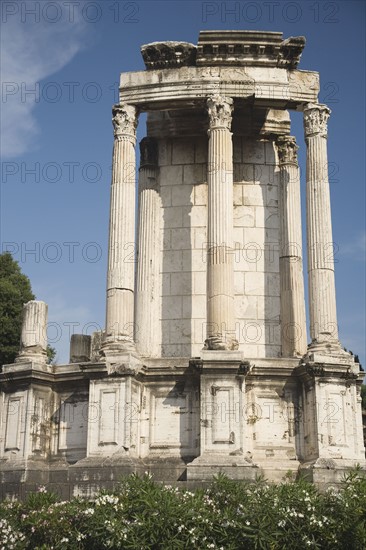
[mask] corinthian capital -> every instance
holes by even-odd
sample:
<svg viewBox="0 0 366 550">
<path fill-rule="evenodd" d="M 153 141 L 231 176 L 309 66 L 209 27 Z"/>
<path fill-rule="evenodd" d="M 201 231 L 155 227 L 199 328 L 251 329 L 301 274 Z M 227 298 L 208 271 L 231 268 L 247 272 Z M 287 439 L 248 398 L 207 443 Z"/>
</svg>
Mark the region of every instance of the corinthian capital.
<svg viewBox="0 0 366 550">
<path fill-rule="evenodd" d="M 233 105 L 233 99 L 228 97 L 224 97 L 219 95 L 211 95 L 207 100 L 207 105 L 208 113 L 209 117 L 210 129 L 219 128 L 225 128 L 230 130 L 231 128 Z"/>
<path fill-rule="evenodd" d="M 296 138 L 292 136 L 279 136 L 276 141 L 280 164 L 286 164 L 288 163 L 297 164 L 297 152 L 299 148 L 296 143 Z"/>
<path fill-rule="evenodd" d="M 327 137 L 327 122 L 329 118 L 331 111 L 326 105 L 322 104 L 308 104 L 304 111 L 304 122 L 305 138 L 318 134 L 324 137 Z"/>
<path fill-rule="evenodd" d="M 114 129 L 114 136 L 116 140 L 122 139 L 122 135 L 129 135 L 135 137 L 136 133 L 137 123 L 137 109 L 133 105 L 125 104 L 115 104 L 112 109 L 112 121 Z"/>
</svg>

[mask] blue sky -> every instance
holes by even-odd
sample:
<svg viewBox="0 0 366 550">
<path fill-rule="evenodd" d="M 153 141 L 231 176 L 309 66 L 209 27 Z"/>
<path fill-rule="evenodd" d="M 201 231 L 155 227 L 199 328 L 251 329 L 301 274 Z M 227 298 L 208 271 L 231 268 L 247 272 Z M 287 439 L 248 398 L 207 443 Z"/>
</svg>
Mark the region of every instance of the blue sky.
<svg viewBox="0 0 366 550">
<path fill-rule="evenodd" d="M 366 364 L 365 341 L 365 17 L 365 3 L 361 1 L 270 1 L 266 2 L 128 1 L 2 1 L 1 8 L 1 58 L 2 72 L 1 135 L 2 172 L 1 177 L 1 248 L 12 250 L 23 271 L 30 277 L 35 296 L 49 304 L 49 340 L 57 348 L 59 362 L 67 362 L 69 334 L 73 332 L 88 332 L 104 325 L 109 202 L 112 145 L 111 105 L 117 101 L 117 84 L 120 72 L 144 69 L 139 47 L 149 42 L 165 40 L 180 40 L 196 43 L 200 29 L 242 29 L 283 31 L 284 37 L 305 35 L 307 42 L 299 68 L 320 71 L 321 85 L 319 100 L 333 109 L 329 124 L 328 151 L 333 218 L 333 236 L 336 247 L 336 274 L 338 319 L 342 344 L 359 355 L 362 363 Z M 305 168 L 305 149 L 302 126 L 302 114 L 292 114 L 292 134 L 298 138 L 300 164 Z M 138 140 L 144 136 L 144 117 L 140 117 Z M 302 186 L 304 191 L 304 170 L 302 170 Z"/>
</svg>

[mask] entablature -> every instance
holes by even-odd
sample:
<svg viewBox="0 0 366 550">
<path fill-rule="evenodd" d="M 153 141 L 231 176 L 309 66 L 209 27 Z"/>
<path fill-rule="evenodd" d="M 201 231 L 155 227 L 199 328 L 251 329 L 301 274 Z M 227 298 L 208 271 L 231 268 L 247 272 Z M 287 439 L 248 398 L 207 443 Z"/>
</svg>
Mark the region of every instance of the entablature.
<svg viewBox="0 0 366 550">
<path fill-rule="evenodd" d="M 310 71 L 290 70 L 274 67 L 240 67 L 220 66 L 196 67 L 184 66 L 179 68 L 122 73 L 120 80 L 120 87 L 119 98 L 121 103 L 133 104 L 143 111 L 203 107 L 207 97 L 214 94 L 231 97 L 237 99 L 250 100 L 256 105 L 274 109 L 289 109 L 302 111 L 308 103 L 316 103 L 319 90 L 319 76 L 317 72 Z"/>
</svg>

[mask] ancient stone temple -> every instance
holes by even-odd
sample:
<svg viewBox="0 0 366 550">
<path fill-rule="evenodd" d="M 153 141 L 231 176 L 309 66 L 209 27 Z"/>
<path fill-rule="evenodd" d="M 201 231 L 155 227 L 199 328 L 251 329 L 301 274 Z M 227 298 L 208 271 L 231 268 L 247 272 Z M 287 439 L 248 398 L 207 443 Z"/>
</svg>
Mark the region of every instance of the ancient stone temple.
<svg viewBox="0 0 366 550">
<path fill-rule="evenodd" d="M 252 478 L 261 473 L 271 480 L 280 480 L 288 472 L 302 472 L 320 486 L 339 481 L 344 471 L 358 463 L 365 467 L 360 394 L 362 375 L 352 355 L 344 351 L 338 339 L 329 187 L 327 169 L 327 130 L 330 108 L 318 102 L 319 74 L 297 68 L 305 42 L 303 37 L 284 39 L 280 32 L 228 31 L 202 31 L 196 45 L 179 42 L 158 42 L 142 46 L 145 71 L 121 74 L 119 103 L 113 107 L 114 146 L 111 190 L 106 320 L 104 333 L 71 337 L 70 364 L 51 366 L 46 363 L 47 305 L 33 300 L 25 305 L 20 353 L 15 364 L 4 366 L 1 376 L 1 480 L 4 495 L 22 495 L 41 483 L 60 491 L 63 496 L 90 495 L 103 486 L 111 486 L 123 473 L 151 471 L 159 481 L 205 482 L 221 471 L 235 479 Z M 306 154 L 306 223 L 301 221 L 300 182 L 296 139 L 290 133 L 290 111 L 303 112 Z M 138 172 L 138 213 L 135 221 L 136 181 L 136 130 L 140 113 L 147 113 L 147 134 L 140 143 L 140 164 Z M 303 265 L 306 254 L 309 316 L 306 322 Z M 306 250 L 301 246 L 306 226 Z"/>
</svg>

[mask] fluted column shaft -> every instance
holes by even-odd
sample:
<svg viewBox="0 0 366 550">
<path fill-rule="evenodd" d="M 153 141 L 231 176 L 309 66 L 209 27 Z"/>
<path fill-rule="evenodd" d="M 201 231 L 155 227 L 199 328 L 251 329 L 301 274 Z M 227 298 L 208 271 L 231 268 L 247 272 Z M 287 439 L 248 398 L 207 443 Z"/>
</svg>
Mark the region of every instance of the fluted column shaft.
<svg viewBox="0 0 366 550">
<path fill-rule="evenodd" d="M 207 339 L 205 344 L 208 349 L 237 349 L 238 345 L 235 335 L 234 300 L 233 236 L 233 158 L 231 126 L 233 99 L 219 96 L 211 96 L 207 102 L 210 126 L 209 131 L 208 158 L 208 249 L 207 272 Z"/>
<path fill-rule="evenodd" d="M 47 323 L 48 307 L 46 303 L 41 301 L 32 300 L 23 305 L 22 329 L 21 334 L 20 351 L 16 359 L 16 362 L 34 361 L 44 363 L 47 361 Z"/>
<path fill-rule="evenodd" d="M 139 195 L 138 249 L 138 256 L 136 286 L 135 340 L 139 354 L 143 356 L 156 357 L 160 354 L 159 321 L 159 301 L 161 252 L 160 239 L 160 230 L 161 202 L 158 189 L 157 144 L 154 139 L 145 137 L 140 144 Z"/>
<path fill-rule="evenodd" d="M 307 234 L 310 331 L 313 346 L 319 346 L 328 349 L 331 344 L 339 345 L 336 306 L 332 231 L 327 159 L 327 123 L 331 110 L 324 105 L 310 103 L 304 111 L 304 125 L 307 150 L 306 176 Z"/>
<path fill-rule="evenodd" d="M 302 258 L 302 238 L 300 184 L 300 178 L 297 157 L 297 147 L 295 138 L 291 136 L 283 136 L 276 141 L 279 155 L 280 181 L 279 207 L 280 211 L 280 283 L 281 317 L 281 336 L 282 356 L 286 357 L 301 356 L 307 351 L 305 303 Z"/>
<path fill-rule="evenodd" d="M 114 141 L 112 173 L 108 259 L 106 328 L 105 345 L 126 351 L 134 349 L 133 339 L 134 321 L 134 285 L 135 227 L 135 152 L 137 117 L 136 108 L 131 105 L 116 105 L 113 109 Z"/>
</svg>

